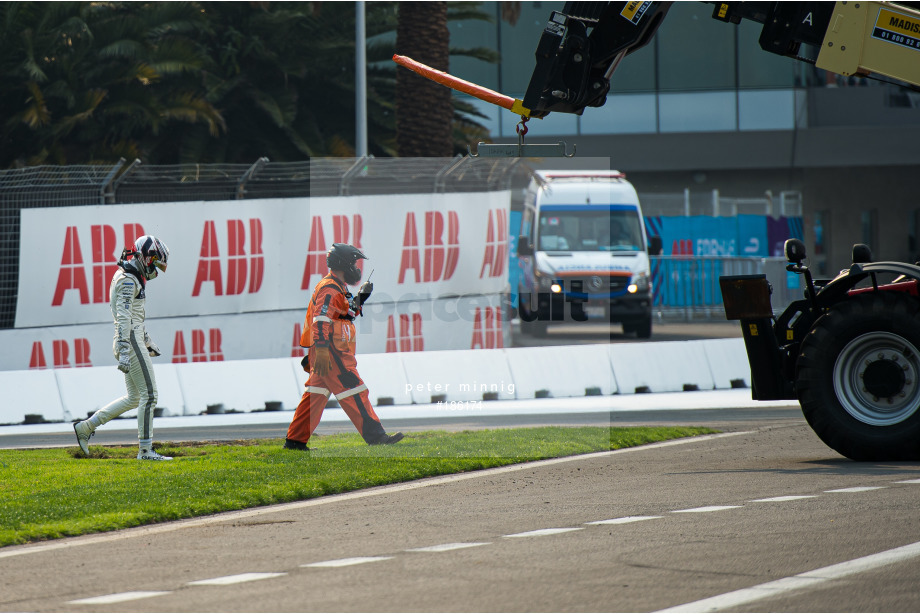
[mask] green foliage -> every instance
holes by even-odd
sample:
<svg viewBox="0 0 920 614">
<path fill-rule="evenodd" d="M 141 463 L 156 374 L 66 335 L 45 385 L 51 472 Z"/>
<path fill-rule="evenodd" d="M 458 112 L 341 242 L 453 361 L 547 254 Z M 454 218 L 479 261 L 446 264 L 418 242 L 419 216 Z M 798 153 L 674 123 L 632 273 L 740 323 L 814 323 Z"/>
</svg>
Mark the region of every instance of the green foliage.
<svg viewBox="0 0 920 614">
<path fill-rule="evenodd" d="M 714 432 L 708 429 L 675 427 L 653 428 L 546 427 L 526 429 L 412 433 L 394 446 L 366 446 L 356 433 L 313 437 L 310 443 L 312 450 L 304 452 L 283 449 L 279 440 L 161 444 L 157 450 L 176 459 L 164 462 L 136 461 L 136 447 L 91 447 L 88 459 L 77 448 L 32 450 L 0 450 L 0 546 L 111 530 L 226 511 L 300 500 L 375 486 L 528 461 L 614 449 L 650 442 Z"/>
<path fill-rule="evenodd" d="M 212 134 L 226 127 L 218 111 L 205 100 L 195 77 L 208 63 L 208 56 L 196 40 L 207 32 L 208 24 L 195 4 L 182 2 L 152 3 L 19 2 L 5 3 L 0 15 L 0 105 L 4 120 L 0 132 L 0 162 L 3 166 L 103 162 L 123 157 L 143 157 L 163 135 L 165 126 L 178 122 L 205 125 Z"/>
<path fill-rule="evenodd" d="M 294 161 L 316 156 L 352 156 L 355 126 L 355 3 L 321 2 L 250 3 L 246 2 L 8 2 L 0 4 L 0 168 L 46 164 L 112 163 L 122 157 L 152 164 L 251 162 L 265 155 L 273 161 Z M 387 157 L 395 153 L 395 66 L 391 61 L 397 17 L 396 2 L 366 3 L 368 77 L 368 126 L 370 154 Z M 484 135 L 471 107 L 457 107 L 455 131 L 458 139 Z M 459 3 L 450 10 L 457 19 L 489 19 L 474 3 Z M 495 54 L 478 48 L 451 51 L 495 62 Z"/>
</svg>

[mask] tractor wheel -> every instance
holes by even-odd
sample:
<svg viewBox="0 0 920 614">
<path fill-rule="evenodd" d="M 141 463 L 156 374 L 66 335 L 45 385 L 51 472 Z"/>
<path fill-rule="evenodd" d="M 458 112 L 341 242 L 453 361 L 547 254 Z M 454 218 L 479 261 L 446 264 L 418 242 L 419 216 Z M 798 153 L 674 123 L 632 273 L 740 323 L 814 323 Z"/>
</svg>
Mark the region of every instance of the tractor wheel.
<svg viewBox="0 0 920 614">
<path fill-rule="evenodd" d="M 796 368 L 796 392 L 806 420 L 823 442 L 844 456 L 857 461 L 905 461 L 920 460 L 920 320 L 920 300 L 904 294 L 884 291 L 866 294 L 842 301 L 817 320 L 813 329 L 803 340 Z"/>
</svg>

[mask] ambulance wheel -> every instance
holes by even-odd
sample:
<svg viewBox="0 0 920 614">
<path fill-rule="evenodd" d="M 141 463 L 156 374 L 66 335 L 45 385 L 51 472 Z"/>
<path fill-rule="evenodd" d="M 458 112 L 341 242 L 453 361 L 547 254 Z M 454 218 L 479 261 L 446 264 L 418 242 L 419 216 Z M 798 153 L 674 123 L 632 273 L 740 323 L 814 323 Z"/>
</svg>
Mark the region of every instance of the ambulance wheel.
<svg viewBox="0 0 920 614">
<path fill-rule="evenodd" d="M 548 323 L 544 320 L 525 321 L 521 319 L 521 330 L 524 334 L 536 337 L 544 337 L 547 335 Z"/>
<path fill-rule="evenodd" d="M 530 295 L 519 294 L 519 310 L 520 326 L 522 334 L 538 337 L 545 337 L 547 333 L 547 321 L 540 318 L 539 308 L 533 311 L 529 309 L 530 299 Z"/>
<path fill-rule="evenodd" d="M 623 327 L 624 333 L 636 333 L 637 338 L 650 338 L 652 331 L 652 318 L 650 313 L 648 316 L 641 318 L 643 319 L 623 323 Z"/>
<path fill-rule="evenodd" d="M 880 291 L 844 299 L 816 321 L 814 328 L 803 340 L 796 366 L 796 392 L 809 425 L 824 443 L 845 457 L 859 461 L 920 461 L 920 320 L 920 302 L 915 298 L 896 292 Z"/>
</svg>

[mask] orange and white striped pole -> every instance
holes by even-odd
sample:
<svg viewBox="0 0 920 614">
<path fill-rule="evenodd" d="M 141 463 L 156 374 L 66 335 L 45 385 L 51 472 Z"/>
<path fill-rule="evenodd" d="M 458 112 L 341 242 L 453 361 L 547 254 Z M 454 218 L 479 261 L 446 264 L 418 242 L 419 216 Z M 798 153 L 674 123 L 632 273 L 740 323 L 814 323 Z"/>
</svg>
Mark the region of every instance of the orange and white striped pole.
<svg viewBox="0 0 920 614">
<path fill-rule="evenodd" d="M 500 93 L 490 89 L 459 78 L 421 63 L 405 56 L 394 55 L 392 59 L 398 64 L 430 80 L 479 99 L 501 107 L 527 118 L 531 117 L 531 111 L 523 106 L 523 101 Z"/>
</svg>

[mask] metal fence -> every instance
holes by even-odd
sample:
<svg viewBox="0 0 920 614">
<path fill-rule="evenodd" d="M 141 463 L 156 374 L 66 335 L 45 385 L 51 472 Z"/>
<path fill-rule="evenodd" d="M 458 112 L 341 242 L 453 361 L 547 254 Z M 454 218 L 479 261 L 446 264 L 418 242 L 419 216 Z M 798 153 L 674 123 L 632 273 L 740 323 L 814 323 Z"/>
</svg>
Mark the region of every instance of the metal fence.
<svg viewBox="0 0 920 614">
<path fill-rule="evenodd" d="M 782 312 L 790 302 L 803 298 L 803 289 L 800 276 L 785 270 L 787 263 L 784 258 L 701 257 L 689 256 L 659 256 L 650 258 L 654 296 L 654 312 L 660 319 L 679 320 L 724 320 L 725 314 L 718 277 L 725 275 L 742 275 L 765 274 L 772 288 L 771 303 L 775 314 Z"/>
<path fill-rule="evenodd" d="M 781 191 L 774 195 L 771 191 L 765 192 L 763 196 L 742 198 L 721 196 L 719 190 L 700 192 L 692 192 L 689 188 L 680 193 L 650 193 L 638 192 L 645 216 L 700 216 L 729 217 L 746 214 L 755 215 L 765 215 L 774 217 L 787 216 L 802 216 L 802 194 L 797 191 Z"/>
</svg>

